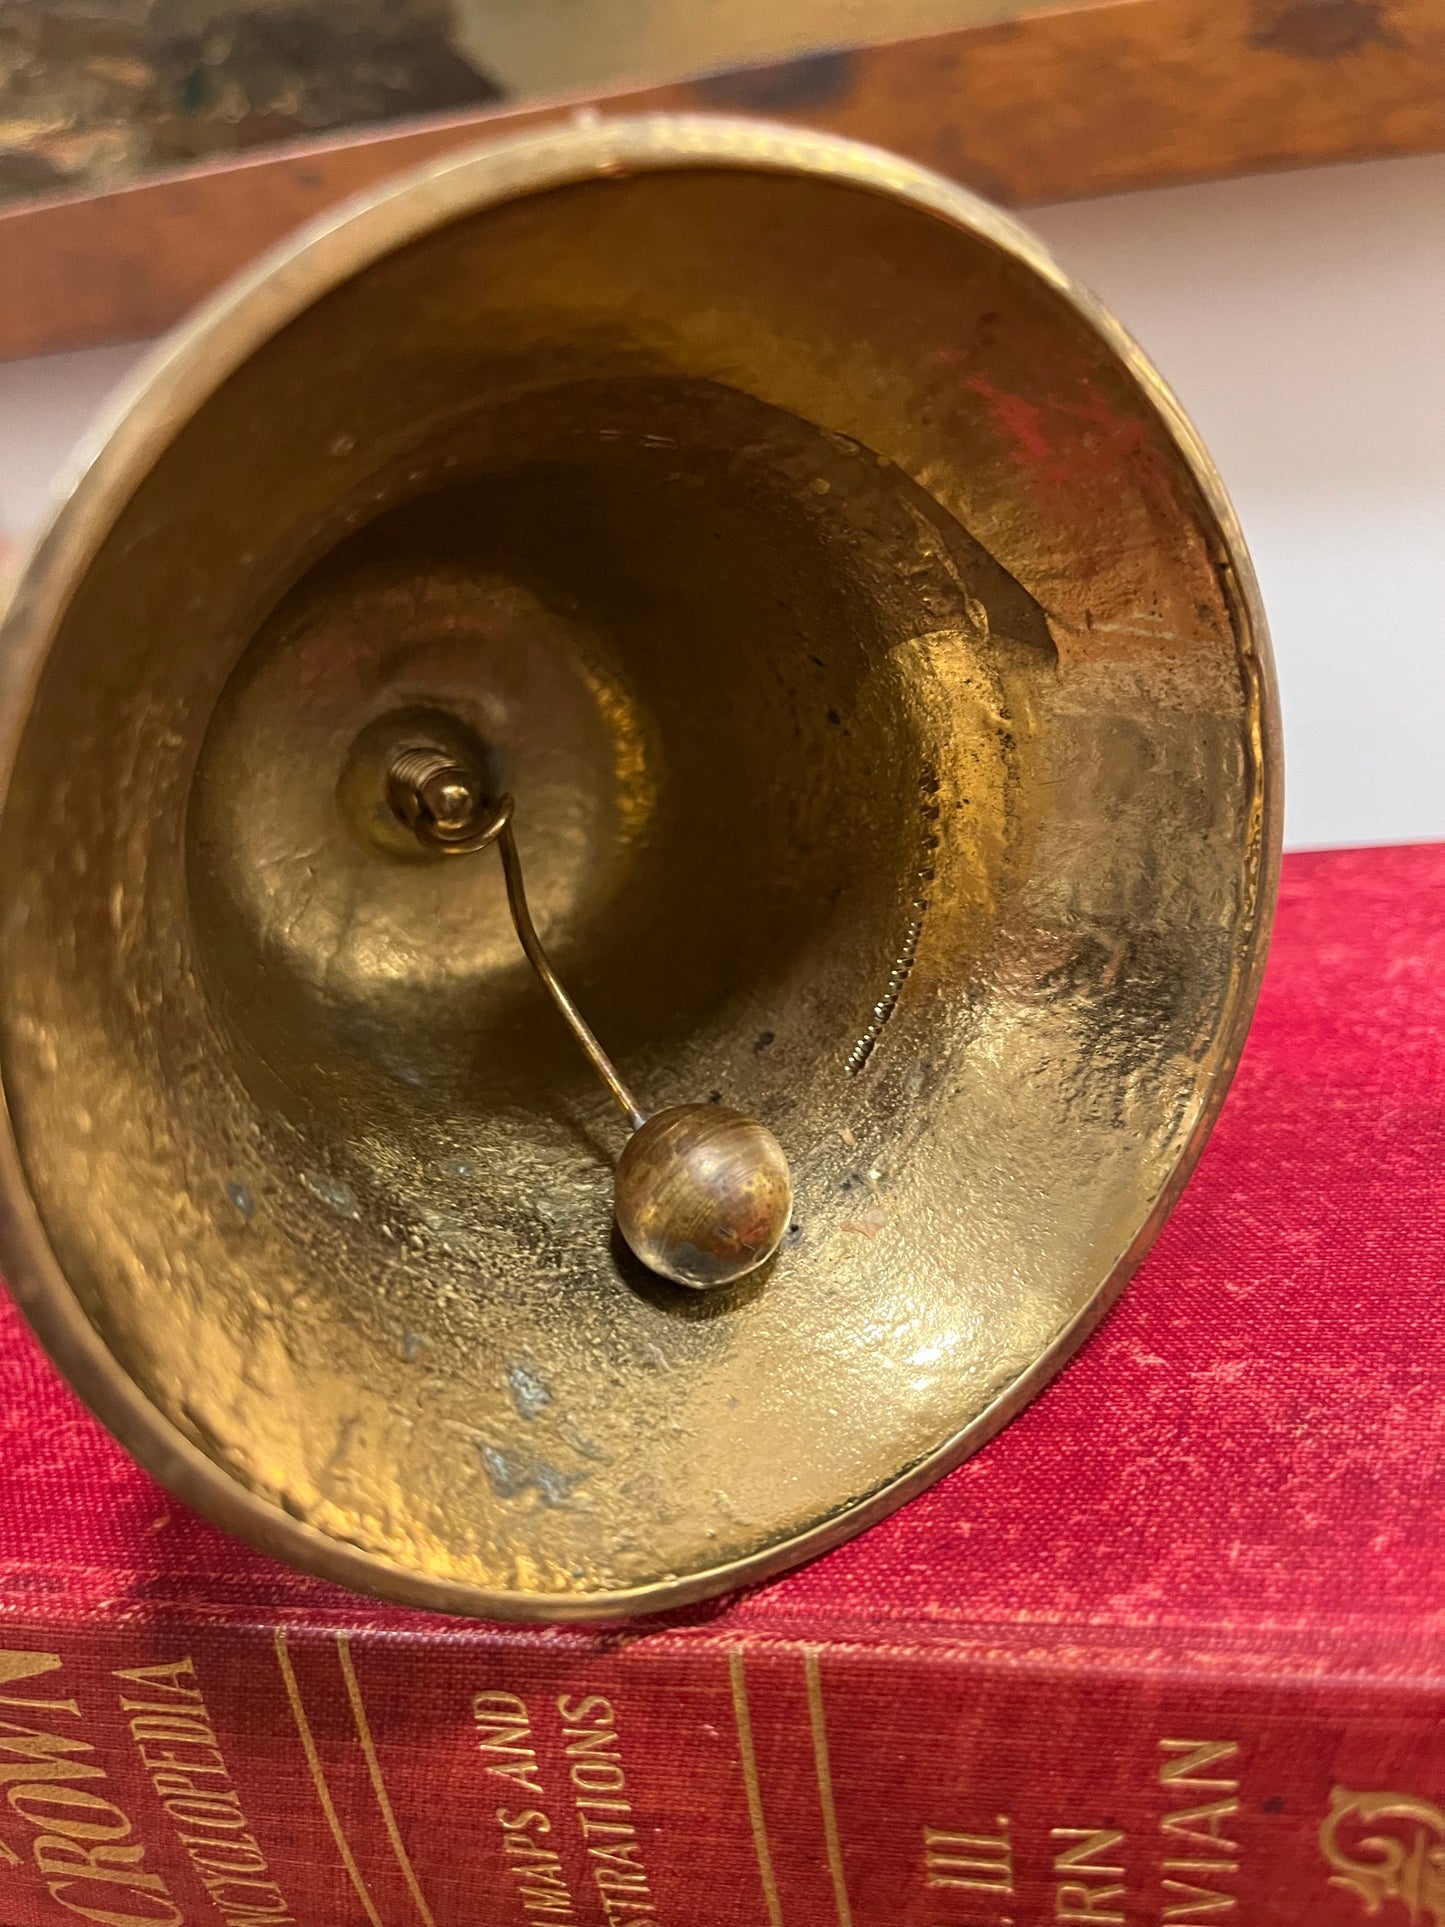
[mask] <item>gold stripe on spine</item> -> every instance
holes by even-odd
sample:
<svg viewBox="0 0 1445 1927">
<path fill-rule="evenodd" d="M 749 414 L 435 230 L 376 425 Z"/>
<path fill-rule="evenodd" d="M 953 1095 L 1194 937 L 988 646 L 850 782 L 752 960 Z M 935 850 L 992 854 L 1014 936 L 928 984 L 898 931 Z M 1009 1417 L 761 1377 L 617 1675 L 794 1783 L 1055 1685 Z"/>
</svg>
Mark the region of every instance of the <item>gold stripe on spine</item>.
<svg viewBox="0 0 1445 1927">
<path fill-rule="evenodd" d="M 275 1653 L 293 1716 L 321 1807 L 351 1882 L 372 1927 L 384 1927 L 342 1828 L 339 1816 L 326 1780 L 309 1722 L 305 1712 L 286 1642 L 285 1631 L 278 1627 L 274 1634 Z"/>
<path fill-rule="evenodd" d="M 822 1688 L 817 1649 L 810 1649 L 804 1652 L 804 1667 L 816 1773 L 828 1863 L 834 1891 L 838 1927 L 853 1927 L 837 1823 L 827 1738 Z"/>
<path fill-rule="evenodd" d="M 758 1775 L 746 1681 L 743 1648 L 734 1648 L 729 1653 L 729 1671 L 740 1758 L 757 1861 L 770 1927 L 783 1927 L 783 1918 L 775 1879 Z"/>
<path fill-rule="evenodd" d="M 373 1788 L 394 1853 L 425 1927 L 437 1927 L 433 1915 L 421 1889 L 413 1864 L 404 1844 L 386 1788 L 350 1652 L 349 1637 L 337 1634 L 337 1651 L 354 1720 Z"/>
</svg>

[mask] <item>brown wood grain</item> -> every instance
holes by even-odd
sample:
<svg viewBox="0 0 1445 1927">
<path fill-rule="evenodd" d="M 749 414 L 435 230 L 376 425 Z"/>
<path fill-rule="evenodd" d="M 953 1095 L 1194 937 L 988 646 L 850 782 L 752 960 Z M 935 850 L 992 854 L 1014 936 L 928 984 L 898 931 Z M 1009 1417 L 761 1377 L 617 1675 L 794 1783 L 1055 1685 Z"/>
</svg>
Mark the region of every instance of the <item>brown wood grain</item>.
<svg viewBox="0 0 1445 1927">
<path fill-rule="evenodd" d="M 1112 0 L 1102 4 L 871 48 L 826 53 L 692 82 L 618 92 L 597 99 L 484 111 L 255 154 L 91 196 L 23 204 L 0 212 L 0 359 L 156 333 L 295 225 L 399 170 L 467 144 L 549 123 L 592 103 L 609 113 L 657 109 L 742 111 L 840 132 L 900 151 L 1011 206 L 1253 171 L 1445 148 L 1445 0 Z"/>
</svg>

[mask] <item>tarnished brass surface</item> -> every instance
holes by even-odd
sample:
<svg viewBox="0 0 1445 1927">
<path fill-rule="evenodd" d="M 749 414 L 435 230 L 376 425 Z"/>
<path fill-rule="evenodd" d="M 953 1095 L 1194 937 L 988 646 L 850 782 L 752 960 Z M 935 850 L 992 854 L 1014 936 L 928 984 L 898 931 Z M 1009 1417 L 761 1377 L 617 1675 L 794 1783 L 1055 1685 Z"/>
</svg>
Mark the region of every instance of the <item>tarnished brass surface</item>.
<svg viewBox="0 0 1445 1927">
<path fill-rule="evenodd" d="M 190 1501 L 294 1562 L 408 1601 L 505 1616 L 582 1617 L 679 1602 L 796 1561 L 891 1507 L 995 1431 L 1097 1320 L 1162 1220 L 1220 1103 L 1256 995 L 1278 861 L 1278 751 L 1268 647 L 1244 549 L 1210 463 L 1147 362 L 1016 224 L 933 176 L 847 143 L 742 123 L 662 119 L 586 126 L 437 166 L 262 265 L 159 353 L 111 421 L 22 580 L 3 635 L 0 998 L 6 1269 L 46 1345 L 105 1420 Z M 511 795 L 537 923 L 560 972 L 648 1111 L 718 1093 L 775 1130 L 794 1172 L 794 1224 L 770 1268 L 705 1299 L 649 1278 L 610 1236 L 611 1166 L 626 1130 L 517 950 L 498 867 L 371 835 L 401 717 L 447 732 Z"/>
</svg>

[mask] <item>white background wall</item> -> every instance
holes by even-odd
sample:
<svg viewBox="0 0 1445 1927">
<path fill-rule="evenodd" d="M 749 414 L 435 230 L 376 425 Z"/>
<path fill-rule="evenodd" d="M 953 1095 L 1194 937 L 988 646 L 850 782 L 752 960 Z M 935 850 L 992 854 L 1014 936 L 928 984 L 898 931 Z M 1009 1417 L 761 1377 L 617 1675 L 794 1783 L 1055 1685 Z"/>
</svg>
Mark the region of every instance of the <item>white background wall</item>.
<svg viewBox="0 0 1445 1927">
<path fill-rule="evenodd" d="M 1107 302 L 1152 355 L 1195 419 L 1232 492 L 1258 567 L 1278 655 L 1286 733 L 1288 842 L 1295 847 L 1445 838 L 1445 156 L 1429 156 L 1118 196 L 1036 210 L 1028 217 L 1064 263 Z M 0 366 L 0 536 L 25 539 L 43 514 L 52 478 L 95 406 L 141 351 L 128 345 Z"/>
</svg>

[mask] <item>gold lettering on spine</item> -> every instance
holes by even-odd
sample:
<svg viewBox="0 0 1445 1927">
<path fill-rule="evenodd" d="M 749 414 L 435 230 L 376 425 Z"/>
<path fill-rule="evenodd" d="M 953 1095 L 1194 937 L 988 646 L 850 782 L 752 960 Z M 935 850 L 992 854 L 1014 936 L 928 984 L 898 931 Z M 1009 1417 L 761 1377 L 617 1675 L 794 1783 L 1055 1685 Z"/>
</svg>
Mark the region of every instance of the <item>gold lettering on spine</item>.
<svg viewBox="0 0 1445 1927">
<path fill-rule="evenodd" d="M 1190 1923 L 1217 1922 L 1237 1906 L 1237 1896 L 1219 1883 L 1237 1878 L 1241 1848 L 1229 1836 L 1225 1826 L 1239 1811 L 1238 1780 L 1216 1771 L 1239 1755 L 1237 1742 L 1165 1739 L 1160 1741 L 1159 1783 L 1171 1796 L 1191 1803 L 1161 1815 L 1163 1904 L 1160 1919 L 1170 1927 L 1189 1927 Z"/>
<path fill-rule="evenodd" d="M 421 1889 L 414 1867 L 401 1836 L 385 1784 L 350 1652 L 349 1639 L 344 1635 L 337 1635 L 338 1656 L 354 1721 L 372 1785 L 392 1849 L 425 1927 L 435 1927 L 435 1920 Z"/>
<path fill-rule="evenodd" d="M 302 1700 L 283 1629 L 279 1627 L 274 1632 L 274 1648 L 287 1698 L 316 1794 L 341 1859 L 355 1892 L 372 1927 L 382 1927 L 381 1920 L 346 1837 L 325 1776 L 320 1758 Z"/>
<path fill-rule="evenodd" d="M 230 1777 L 190 1657 L 176 1661 L 114 1671 L 114 1677 L 124 1683 L 119 1703 L 156 1792 L 207 1893 L 230 1927 L 297 1927 L 289 1905 L 278 1883 L 270 1878 L 266 1856 L 249 1830 L 234 1786 L 216 1787 L 210 1775 Z M 152 1766 L 147 1748 L 160 1745 L 163 1760 Z M 192 1749 L 189 1755 L 173 1750 L 177 1747 Z M 179 1771 L 174 1762 L 187 1762 Z"/>
<path fill-rule="evenodd" d="M 925 1827 L 925 1876 L 928 1887 L 957 1889 L 1004 1898 L 1012 1897 L 1014 1889 L 1013 1856 L 1008 1815 L 996 1816 L 997 1833 L 947 1831 Z"/>
<path fill-rule="evenodd" d="M 729 1654 L 729 1673 L 740 1761 L 757 1863 L 770 1927 L 784 1927 L 770 1849 L 758 1775 L 746 1681 L 744 1651 L 734 1647 Z"/>
<path fill-rule="evenodd" d="M 0 1692 L 0 1788 L 11 1811 L 35 1830 L 31 1855 L 52 1899 L 70 1912 L 105 1927 L 183 1927 L 184 1917 L 161 1875 L 144 1868 L 144 1849 L 128 1816 L 109 1798 L 82 1782 L 108 1779 L 104 1768 L 78 1756 L 93 1754 L 93 1746 L 71 1733 L 52 1730 L 50 1721 L 82 1719 L 79 1701 Z M 61 1658 L 53 1653 L 0 1650 L 0 1684 L 9 1685 L 61 1669 Z M 21 1866 L 23 1857 L 7 1843 L 0 1843 L 5 1865 Z"/>
<path fill-rule="evenodd" d="M 541 1927 L 567 1927 L 576 1920 L 570 1888 L 560 1855 L 544 1842 L 553 1832 L 553 1823 L 545 1803 L 536 1753 L 531 1740 L 531 1716 L 524 1700 L 508 1691 L 494 1690 L 474 1694 L 471 1705 L 478 1747 L 487 1761 L 485 1772 L 506 1782 L 510 1791 L 518 1787 L 535 1796 L 538 1804 L 521 1808 L 499 1807 L 494 1815 L 501 1832 L 506 1869 L 516 1884 L 523 1912 L 538 1918 Z"/>
<path fill-rule="evenodd" d="M 657 1915 L 628 1791 L 628 1779 L 621 1755 L 616 1710 L 604 1695 L 563 1696 L 556 1701 L 570 1780 L 592 1877 L 608 1927 L 655 1927 L 639 1917 Z"/>
<path fill-rule="evenodd" d="M 211 1777 L 218 1772 L 230 1778 L 190 1657 L 176 1661 L 114 1671 L 114 1677 L 125 1684 L 119 1703 L 156 1792 L 211 1899 L 231 1927 L 297 1927 L 289 1905 L 277 1882 L 268 1878 L 269 1865 L 242 1812 L 235 1786 L 217 1786 Z M 151 1765 L 147 1749 L 160 1744 L 167 1764 Z M 175 1753 L 176 1746 L 192 1749 L 190 1756 Z M 173 1762 L 185 1758 L 189 1763 L 178 1771 Z M 202 1774 L 199 1786 L 192 1775 Z"/>
<path fill-rule="evenodd" d="M 1353 1896 L 1371 1916 L 1398 1904 L 1414 1927 L 1423 1922 L 1445 1927 L 1445 1808 L 1412 1794 L 1390 1791 L 1356 1791 L 1336 1785 L 1318 1835 L 1320 1850 L 1332 1871 L 1328 1883 Z"/>
<path fill-rule="evenodd" d="M 838 1927 L 852 1927 L 852 1917 L 837 1821 L 818 1650 L 810 1648 L 804 1652 L 804 1671 L 816 1777 L 828 1864 L 834 1892 Z"/>
<path fill-rule="evenodd" d="M 1237 1781 L 1232 1778 L 1202 1777 L 1204 1768 L 1212 1767 L 1237 1756 L 1239 1749 L 1237 1743 L 1166 1739 L 1159 1742 L 1159 1748 L 1164 1757 L 1160 1763 L 1159 1774 L 1160 1784 L 1167 1786 L 1181 1782 L 1192 1787 L 1217 1789 L 1225 1791 L 1237 1790 Z"/>
<path fill-rule="evenodd" d="M 472 1703 L 472 1717 L 477 1730 L 479 1749 L 488 1756 L 487 1773 L 510 1780 L 517 1786 L 540 1798 L 542 1793 L 535 1750 L 530 1743 L 530 1717 L 524 1702 L 516 1695 L 501 1690 L 475 1694 Z"/>
<path fill-rule="evenodd" d="M 1056 1881 L 1054 1917 L 1056 1921 L 1112 1923 L 1116 1927 L 1126 1920 L 1121 1906 L 1126 1892 L 1123 1865 L 1112 1863 L 1126 1836 L 1120 1831 L 1108 1829 L 1053 1828 L 1049 1836 L 1056 1849 L 1053 1862 L 1054 1874 L 1065 1877 Z"/>
<path fill-rule="evenodd" d="M 21 1650 L 0 1651 L 0 1684 L 31 1678 L 38 1674 L 59 1670 L 62 1663 L 59 1654 Z M 75 1707 L 75 1701 L 63 1703 L 69 1707 Z"/>
</svg>

